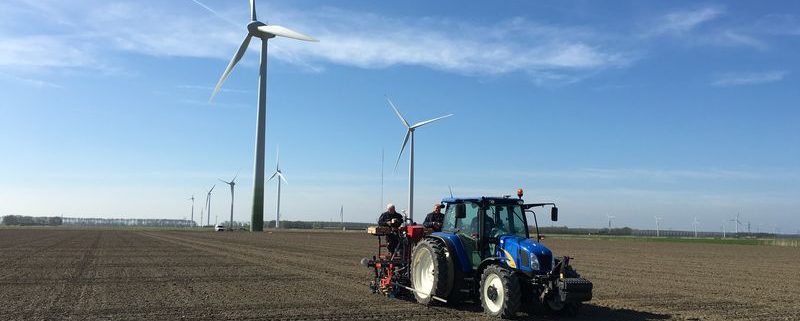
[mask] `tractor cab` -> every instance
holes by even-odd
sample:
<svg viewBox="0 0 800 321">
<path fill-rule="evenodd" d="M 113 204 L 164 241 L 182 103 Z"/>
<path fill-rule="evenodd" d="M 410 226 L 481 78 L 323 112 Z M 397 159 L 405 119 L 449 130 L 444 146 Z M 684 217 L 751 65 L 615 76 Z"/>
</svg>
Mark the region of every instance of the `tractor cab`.
<svg viewBox="0 0 800 321">
<path fill-rule="evenodd" d="M 465 253 L 460 258 L 460 267 L 463 272 L 469 272 L 480 268 L 482 264 L 499 261 L 511 268 L 529 274 L 541 274 L 551 271 L 553 256 L 551 251 L 538 241 L 540 238 L 537 227 L 535 236 L 530 233 L 526 213 L 533 213 L 530 209 L 537 206 L 555 205 L 551 203 L 525 204 L 522 199 L 508 197 L 452 197 L 441 200 L 446 207 L 442 231 L 434 234 L 460 244 Z M 553 206 L 551 212 L 551 218 L 557 220 L 557 207 Z M 537 223 L 534 212 L 534 224 Z"/>
</svg>

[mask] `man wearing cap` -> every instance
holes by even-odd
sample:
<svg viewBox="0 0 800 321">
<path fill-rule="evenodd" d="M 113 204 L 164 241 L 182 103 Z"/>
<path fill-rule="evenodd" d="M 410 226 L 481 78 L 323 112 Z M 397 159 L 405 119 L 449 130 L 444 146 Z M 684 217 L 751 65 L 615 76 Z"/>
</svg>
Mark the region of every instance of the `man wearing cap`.
<svg viewBox="0 0 800 321">
<path fill-rule="evenodd" d="M 424 221 L 423 226 L 427 228 L 431 228 L 437 232 L 441 231 L 444 215 L 441 211 L 442 205 L 440 204 L 435 204 L 432 212 L 427 215 Z"/>
<path fill-rule="evenodd" d="M 401 226 L 403 221 L 403 217 L 401 214 L 397 213 L 394 205 L 390 203 L 387 206 L 387 211 L 381 214 L 378 220 L 378 225 L 391 227 L 395 229 Z M 390 253 L 394 253 L 395 250 L 399 242 L 399 237 L 395 232 L 386 234 L 387 242 L 387 248 Z"/>
</svg>

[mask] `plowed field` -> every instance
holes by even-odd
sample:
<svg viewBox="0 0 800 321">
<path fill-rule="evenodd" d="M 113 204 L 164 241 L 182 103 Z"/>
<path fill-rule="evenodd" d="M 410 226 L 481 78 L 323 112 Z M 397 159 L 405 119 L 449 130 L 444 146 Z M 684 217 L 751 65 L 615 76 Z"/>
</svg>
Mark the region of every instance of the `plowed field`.
<svg viewBox="0 0 800 321">
<path fill-rule="evenodd" d="M 0 234 L 0 320 L 174 320 L 178 319 L 229 320 L 466 320 L 485 319 L 477 307 L 423 307 L 412 302 L 372 295 L 367 288 L 371 272 L 358 264 L 360 258 L 372 255 L 376 240 L 362 233 L 310 232 L 237 233 L 92 230 L 1 229 Z M 574 320 L 800 320 L 800 250 L 796 248 L 758 246 L 645 242 L 640 241 L 547 239 L 545 243 L 557 253 L 576 257 L 572 264 L 595 285 L 595 297 Z M 548 315 L 519 315 L 523 319 L 552 320 Z"/>
</svg>

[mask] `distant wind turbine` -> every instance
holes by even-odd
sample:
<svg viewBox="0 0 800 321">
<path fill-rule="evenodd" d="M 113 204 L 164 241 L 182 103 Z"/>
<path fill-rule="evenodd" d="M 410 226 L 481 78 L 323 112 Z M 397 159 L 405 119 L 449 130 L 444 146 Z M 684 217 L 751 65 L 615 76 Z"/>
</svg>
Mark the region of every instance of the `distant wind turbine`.
<svg viewBox="0 0 800 321">
<path fill-rule="evenodd" d="M 340 208 L 340 219 L 342 230 L 345 231 L 346 229 L 344 224 L 343 213 L 343 204 Z"/>
<path fill-rule="evenodd" d="M 738 212 L 736 218 L 730 219 L 729 221 L 733 222 L 735 226 L 735 233 L 736 237 L 738 237 L 739 231 L 739 226 L 742 224 L 740 220 L 740 215 Z"/>
<path fill-rule="evenodd" d="M 277 197 L 276 218 L 275 227 L 276 229 L 280 228 L 280 211 L 281 189 L 281 180 L 288 184 L 280 168 L 279 163 L 279 152 L 278 150 L 276 158 L 277 159 L 276 164 L 276 170 L 273 174 L 269 179 L 271 181 L 273 178 L 278 177 L 277 184 Z"/>
<path fill-rule="evenodd" d="M 656 229 L 657 235 L 655 236 L 659 237 L 660 235 L 660 221 L 663 219 L 660 217 L 654 216 L 654 217 L 656 221 Z"/>
<path fill-rule="evenodd" d="M 212 192 L 215 187 L 215 185 L 214 185 L 207 191 L 206 204 L 207 209 L 206 214 L 207 222 L 207 226 L 210 225 L 211 207 L 211 196 Z M 202 217 L 201 219 L 201 226 L 202 224 Z"/>
<path fill-rule="evenodd" d="M 195 198 L 193 194 L 188 200 L 191 200 L 191 221 L 195 222 L 194 221 L 193 214 L 194 212 Z"/>
<path fill-rule="evenodd" d="M 694 229 L 694 237 L 697 238 L 698 236 L 697 227 L 699 223 L 699 220 L 698 222 L 697 217 L 694 217 L 694 220 L 692 224 Z"/>
<path fill-rule="evenodd" d="M 408 216 L 412 223 L 414 221 L 413 211 L 414 183 L 414 134 L 416 129 L 420 127 L 438 120 L 452 116 L 454 114 L 450 114 L 443 116 L 420 122 L 413 125 L 410 125 L 397 109 L 391 100 L 387 97 L 386 99 L 391 107 L 400 119 L 403 124 L 407 129 L 406 133 L 395 167 L 396 170 L 403 152 L 407 143 L 408 143 L 410 138 L 409 175 Z"/>
<path fill-rule="evenodd" d="M 236 183 L 235 181 L 238 176 L 238 171 L 237 174 L 230 180 L 232 181 L 227 181 L 220 179 L 219 180 L 226 184 L 230 186 L 231 196 L 230 217 L 230 219 L 228 229 L 230 231 L 232 231 L 233 225 L 234 200 L 234 190 Z"/>
<path fill-rule="evenodd" d="M 254 187 L 251 220 L 251 231 L 263 231 L 265 170 L 266 114 L 266 96 L 267 62 L 268 40 L 277 36 L 306 41 L 319 41 L 311 37 L 278 25 L 269 25 L 257 20 L 255 0 L 250 0 L 251 21 L 247 26 L 248 32 L 242 43 L 226 68 L 213 90 L 210 100 L 219 92 L 223 84 L 245 53 L 252 37 L 261 38 L 261 51 L 259 75 L 256 144 L 254 167 Z"/>
<path fill-rule="evenodd" d="M 612 221 L 615 217 L 616 216 L 609 215 L 607 214 L 606 216 L 608 220 L 608 225 L 609 233 L 612 228 Z"/>
</svg>

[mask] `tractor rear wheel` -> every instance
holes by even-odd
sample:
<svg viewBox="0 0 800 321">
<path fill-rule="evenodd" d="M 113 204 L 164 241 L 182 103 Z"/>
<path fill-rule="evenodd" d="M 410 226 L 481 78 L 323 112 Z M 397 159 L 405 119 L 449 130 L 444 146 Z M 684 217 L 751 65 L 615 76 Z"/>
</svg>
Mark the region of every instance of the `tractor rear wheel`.
<svg viewBox="0 0 800 321">
<path fill-rule="evenodd" d="M 492 317 L 509 318 L 513 318 L 520 307 L 521 301 L 521 291 L 518 277 L 503 267 L 496 265 L 489 265 L 484 271 L 481 278 L 480 291 L 480 297 L 482 306 L 485 313 Z"/>
<path fill-rule="evenodd" d="M 449 266 L 444 247 L 439 241 L 432 239 L 424 239 L 415 246 L 412 256 L 411 267 L 411 278 L 412 286 L 415 290 L 414 295 L 418 302 L 425 305 L 429 305 L 435 302 L 432 296 L 442 297 L 446 297 L 450 289 L 452 282 L 449 278 L 453 277 L 448 273 L 453 270 Z"/>
</svg>

